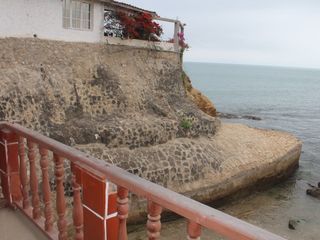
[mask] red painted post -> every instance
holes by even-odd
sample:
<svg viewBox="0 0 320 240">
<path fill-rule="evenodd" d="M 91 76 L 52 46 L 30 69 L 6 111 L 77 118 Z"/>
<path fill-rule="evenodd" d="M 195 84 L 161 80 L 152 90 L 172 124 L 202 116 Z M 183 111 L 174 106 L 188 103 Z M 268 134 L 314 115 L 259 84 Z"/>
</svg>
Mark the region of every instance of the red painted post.
<svg viewBox="0 0 320 240">
<path fill-rule="evenodd" d="M 83 202 L 82 200 L 83 208 L 83 222 L 84 240 L 89 240 L 93 239 L 98 240 L 118 240 L 118 234 L 117 230 L 119 225 L 119 221 L 117 215 L 116 194 L 110 195 L 109 190 L 109 184 L 107 180 L 105 175 L 86 166 L 74 167 L 77 180 L 81 179 Z"/>
<path fill-rule="evenodd" d="M 128 217 L 129 208 L 128 199 L 128 195 L 129 191 L 127 189 L 120 186 L 118 186 L 118 197 L 117 201 L 118 207 L 118 217 L 120 222 L 119 223 L 119 240 L 127 240 L 127 230 L 126 221 Z"/>
<path fill-rule="evenodd" d="M 108 216 L 113 216 L 113 217 L 108 219 L 107 222 L 108 240 L 118 240 L 118 231 L 117 231 L 119 228 L 119 220 L 117 217 L 117 196 L 118 198 L 117 192 L 111 192 L 113 193 L 109 193 L 108 204 Z"/>
<path fill-rule="evenodd" d="M 148 219 L 147 223 L 148 239 L 151 240 L 156 240 L 160 238 L 161 222 L 161 217 L 162 207 L 159 205 L 151 201 L 148 201 Z"/>
<path fill-rule="evenodd" d="M 188 240 L 200 240 L 201 234 L 201 225 L 198 224 L 194 222 L 189 220 L 188 223 L 187 230 L 188 236 Z"/>
<path fill-rule="evenodd" d="M 0 169 L 2 190 L 5 198 L 11 206 L 16 201 L 22 201 L 22 195 L 20 185 L 21 185 L 20 180 L 19 166 L 18 149 L 18 138 L 16 134 L 12 132 L 7 129 L 0 129 Z"/>
</svg>

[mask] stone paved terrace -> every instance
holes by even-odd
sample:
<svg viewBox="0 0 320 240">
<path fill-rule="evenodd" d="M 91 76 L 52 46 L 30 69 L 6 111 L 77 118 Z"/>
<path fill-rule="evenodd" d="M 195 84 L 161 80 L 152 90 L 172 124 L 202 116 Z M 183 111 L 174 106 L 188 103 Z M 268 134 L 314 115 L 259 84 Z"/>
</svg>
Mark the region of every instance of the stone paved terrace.
<svg viewBox="0 0 320 240">
<path fill-rule="evenodd" d="M 47 238 L 40 230 L 36 228 L 34 224 L 25 217 L 20 211 L 16 211 L 6 208 L 4 208 L 0 207 L 0 239 L 3 240 L 21 239 L 26 240 L 47 240 Z"/>
</svg>

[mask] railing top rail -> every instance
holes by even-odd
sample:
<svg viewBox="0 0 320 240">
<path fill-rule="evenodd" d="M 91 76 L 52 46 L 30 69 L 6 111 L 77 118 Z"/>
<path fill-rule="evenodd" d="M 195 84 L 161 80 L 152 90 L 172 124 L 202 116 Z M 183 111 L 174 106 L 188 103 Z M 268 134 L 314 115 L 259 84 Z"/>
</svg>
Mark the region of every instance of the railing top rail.
<svg viewBox="0 0 320 240">
<path fill-rule="evenodd" d="M 180 21 L 176 19 L 165 18 L 161 17 L 154 17 L 154 20 L 162 21 L 167 22 L 176 23 L 180 23 L 182 25 Z"/>
<path fill-rule="evenodd" d="M 24 137 L 57 154 L 75 163 L 80 163 L 89 167 L 106 175 L 110 181 L 125 188 L 138 195 L 146 198 L 160 205 L 165 208 L 174 212 L 230 239 L 237 240 L 286 240 L 281 237 L 262 229 L 238 219 L 212 208 L 184 196 L 134 175 L 122 169 L 92 157 L 87 154 L 58 142 L 26 128 L 16 124 L 4 122 L 0 122 L 0 129 L 6 128 L 14 132 L 18 135 Z"/>
</svg>

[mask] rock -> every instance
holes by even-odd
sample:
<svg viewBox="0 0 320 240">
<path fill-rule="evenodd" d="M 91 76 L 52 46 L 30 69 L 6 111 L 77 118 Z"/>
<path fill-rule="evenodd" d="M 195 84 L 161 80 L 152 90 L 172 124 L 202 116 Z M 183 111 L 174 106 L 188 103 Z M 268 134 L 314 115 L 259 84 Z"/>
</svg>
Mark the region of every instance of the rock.
<svg viewBox="0 0 320 240">
<path fill-rule="evenodd" d="M 190 94 L 193 98 L 196 105 L 204 112 L 211 116 L 215 117 L 216 115 L 216 110 L 213 104 L 209 99 L 209 98 L 204 95 L 198 90 L 194 88 L 190 91 Z"/>
<path fill-rule="evenodd" d="M 228 119 L 240 119 L 241 117 L 235 114 L 225 113 L 218 112 L 218 116 L 221 118 Z"/>
<path fill-rule="evenodd" d="M 257 121 L 261 121 L 262 119 L 259 117 L 249 115 L 245 115 L 241 117 L 244 119 L 253 120 Z"/>
<path fill-rule="evenodd" d="M 320 189 L 320 183 L 319 181 L 318 186 Z"/>
<path fill-rule="evenodd" d="M 320 188 L 311 188 L 313 189 L 308 189 L 306 192 L 307 195 L 314 197 L 320 200 Z"/>
<path fill-rule="evenodd" d="M 308 182 L 308 186 L 313 187 L 311 188 L 315 188 L 315 186 L 309 183 Z"/>
<path fill-rule="evenodd" d="M 292 230 L 296 230 L 297 227 L 299 222 L 301 222 L 299 220 L 295 220 L 291 219 L 290 221 L 289 219 L 288 228 Z"/>
<path fill-rule="evenodd" d="M 228 113 L 224 113 L 218 112 L 218 116 L 221 118 L 228 119 L 246 119 L 251 120 L 260 121 L 263 119 L 261 118 L 256 116 L 246 115 L 242 115 L 244 116 Z"/>
<path fill-rule="evenodd" d="M 0 120 L 20 120 L 22 125 L 34 129 L 68 145 L 85 144 L 100 142 L 111 148 L 121 147 L 136 148 L 162 144 L 176 138 L 180 138 L 178 126 L 181 120 L 179 116 L 192 115 L 193 127 L 189 130 L 192 137 L 214 135 L 219 125 L 219 119 L 213 117 L 215 109 L 201 93 L 197 92 L 202 110 L 198 105 L 191 101 L 185 90 L 181 77 L 182 71 L 179 57 L 175 53 L 144 50 L 129 47 L 100 44 L 69 43 L 36 39 L 12 38 L 8 39 L 0 39 L 1 58 L 0 65 Z M 151 57 L 155 63 L 146 63 L 144 59 Z M 96 138 L 97 133 L 101 138 Z"/>
</svg>

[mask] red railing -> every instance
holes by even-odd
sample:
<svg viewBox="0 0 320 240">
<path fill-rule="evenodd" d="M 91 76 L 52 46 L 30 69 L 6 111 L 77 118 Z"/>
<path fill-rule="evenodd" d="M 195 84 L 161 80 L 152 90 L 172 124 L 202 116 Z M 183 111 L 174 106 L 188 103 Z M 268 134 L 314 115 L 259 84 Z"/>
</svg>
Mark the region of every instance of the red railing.
<svg viewBox="0 0 320 240">
<path fill-rule="evenodd" d="M 148 217 L 146 226 L 148 239 L 159 239 L 161 227 L 161 215 L 162 209 L 167 209 L 187 219 L 187 231 L 188 239 L 200 239 L 202 226 L 233 240 L 285 240 L 283 238 L 214 209 L 129 173 L 124 170 L 89 156 L 86 154 L 16 124 L 6 123 L 0 123 L 0 160 L 1 182 L 4 196 L 10 205 L 18 208 L 46 234 L 49 238 L 62 240 L 72 238 L 79 240 L 95 239 L 126 240 L 127 236 L 126 222 L 129 211 L 129 192 L 133 193 L 148 200 Z M 69 181 L 66 175 L 71 175 L 72 197 L 64 192 Z M 116 193 L 111 193 L 110 182 L 117 186 Z M 54 176 L 54 187 L 51 186 L 50 175 Z M 50 173 L 50 165 L 54 170 Z M 72 209 L 72 217 L 68 215 Z M 74 224 L 69 224 L 72 218 Z M 71 166 L 70 172 L 68 167 Z"/>
</svg>

